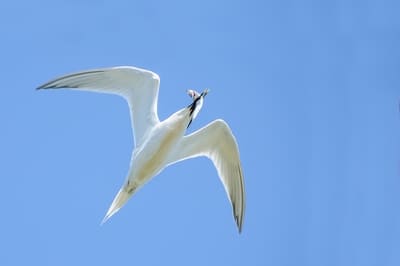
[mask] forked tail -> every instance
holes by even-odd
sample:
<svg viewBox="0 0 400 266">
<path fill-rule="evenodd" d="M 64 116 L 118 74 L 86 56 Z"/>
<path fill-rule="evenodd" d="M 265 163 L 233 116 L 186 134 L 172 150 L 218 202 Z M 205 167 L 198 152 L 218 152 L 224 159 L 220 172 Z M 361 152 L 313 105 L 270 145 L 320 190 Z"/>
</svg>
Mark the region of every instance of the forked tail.
<svg viewBox="0 0 400 266">
<path fill-rule="evenodd" d="M 129 191 L 124 188 L 126 187 L 122 187 L 117 194 L 114 199 L 110 207 L 102 221 L 101 224 L 103 224 L 117 212 L 118 212 L 131 196 L 133 191 Z"/>
</svg>

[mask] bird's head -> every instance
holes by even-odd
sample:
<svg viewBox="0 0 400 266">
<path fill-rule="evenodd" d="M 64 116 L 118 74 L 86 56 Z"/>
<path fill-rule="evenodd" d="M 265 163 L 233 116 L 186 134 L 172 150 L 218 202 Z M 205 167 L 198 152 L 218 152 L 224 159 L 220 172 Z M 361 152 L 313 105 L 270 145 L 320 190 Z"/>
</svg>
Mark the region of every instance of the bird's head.
<svg viewBox="0 0 400 266">
<path fill-rule="evenodd" d="M 206 89 L 201 93 L 200 93 L 194 90 L 187 90 L 188 95 L 193 99 L 193 102 L 188 107 L 190 111 L 190 121 L 188 127 L 192 121 L 196 117 L 203 105 L 203 101 L 204 97 L 208 94 L 209 90 L 210 89 Z"/>
<path fill-rule="evenodd" d="M 203 97 L 207 95 L 209 91 L 209 89 L 205 89 L 201 94 L 198 92 L 194 90 L 189 89 L 188 91 L 187 89 L 187 94 L 194 100 L 195 100 L 200 97 Z"/>
</svg>

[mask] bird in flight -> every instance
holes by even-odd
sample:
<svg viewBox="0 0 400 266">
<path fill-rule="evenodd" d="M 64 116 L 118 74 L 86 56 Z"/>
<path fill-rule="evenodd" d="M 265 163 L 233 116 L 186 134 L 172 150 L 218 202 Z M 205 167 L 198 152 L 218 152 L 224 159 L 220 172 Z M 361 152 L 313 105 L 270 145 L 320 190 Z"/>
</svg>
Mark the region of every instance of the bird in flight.
<svg viewBox="0 0 400 266">
<path fill-rule="evenodd" d="M 202 128 L 188 135 L 184 135 L 187 129 L 202 107 L 204 99 L 208 93 L 207 89 L 200 93 L 194 90 L 188 90 L 188 94 L 192 99 L 192 103 L 186 107 L 179 110 L 163 121 L 159 120 L 157 112 L 158 93 L 160 80 L 157 74 L 147 70 L 129 66 L 115 67 L 87 70 L 59 77 L 40 86 L 36 89 L 67 88 L 120 95 L 128 102 L 134 138 L 135 147 L 132 153 L 129 170 L 125 182 L 115 197 L 104 218 L 103 223 L 116 213 L 136 191 L 166 167 L 170 165 L 186 159 L 202 156 L 208 157 L 213 163 L 222 182 L 233 209 L 233 215 L 239 231 L 241 233 L 245 206 L 245 195 L 243 175 L 240 160 L 238 146 L 233 134 L 226 122 L 220 119 L 215 120 Z"/>
</svg>

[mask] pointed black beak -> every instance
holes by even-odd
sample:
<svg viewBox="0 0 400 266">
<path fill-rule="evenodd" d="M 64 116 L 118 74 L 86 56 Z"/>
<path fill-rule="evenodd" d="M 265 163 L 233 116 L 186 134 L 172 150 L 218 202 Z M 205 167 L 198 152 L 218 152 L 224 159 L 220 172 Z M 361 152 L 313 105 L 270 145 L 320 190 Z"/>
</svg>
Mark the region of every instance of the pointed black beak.
<svg viewBox="0 0 400 266">
<path fill-rule="evenodd" d="M 205 89 L 201 94 L 200 96 L 203 97 L 205 97 L 208 93 L 210 90 L 209 89 Z"/>
</svg>

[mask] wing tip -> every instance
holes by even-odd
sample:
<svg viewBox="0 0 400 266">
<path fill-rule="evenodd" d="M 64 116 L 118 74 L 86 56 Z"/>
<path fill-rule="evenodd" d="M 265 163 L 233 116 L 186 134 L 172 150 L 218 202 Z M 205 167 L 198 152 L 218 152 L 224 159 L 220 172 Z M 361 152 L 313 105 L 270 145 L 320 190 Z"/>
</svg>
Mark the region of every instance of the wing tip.
<svg viewBox="0 0 400 266">
<path fill-rule="evenodd" d="M 241 203 L 240 209 L 240 213 L 235 215 L 235 219 L 238 227 L 239 233 L 240 234 L 242 230 L 243 219 L 245 210 L 245 201 L 244 180 L 242 172 L 241 166 L 239 163 L 237 166 L 237 169 L 239 173 L 241 184 L 240 183 L 241 193 L 241 199 L 240 203 Z M 235 206 L 233 206 L 234 211 L 235 213 Z"/>
<path fill-rule="evenodd" d="M 35 88 L 36 92 L 38 90 L 48 89 L 46 88 L 49 88 L 43 85 L 40 86 Z"/>
<path fill-rule="evenodd" d="M 50 83 L 46 83 L 39 86 L 34 89 L 37 90 L 48 89 L 55 88 L 60 88 L 55 85 L 51 85 L 54 83 L 50 82 Z"/>
<path fill-rule="evenodd" d="M 47 83 L 45 84 L 43 84 L 35 88 L 35 90 L 41 90 L 46 88 Z"/>
<path fill-rule="evenodd" d="M 236 215 L 234 216 L 236 224 L 238 229 L 238 233 L 241 234 L 242 230 L 242 220 L 240 216 Z"/>
<path fill-rule="evenodd" d="M 241 221 L 239 224 L 239 221 L 237 225 L 238 227 L 238 233 L 241 234 L 242 232 L 242 226 Z"/>
<path fill-rule="evenodd" d="M 238 216 L 235 212 L 234 214 L 234 218 L 238 229 L 238 233 L 241 234 L 242 230 L 243 220 L 243 213 L 242 213 L 239 215 Z"/>
</svg>

